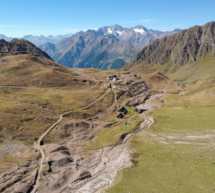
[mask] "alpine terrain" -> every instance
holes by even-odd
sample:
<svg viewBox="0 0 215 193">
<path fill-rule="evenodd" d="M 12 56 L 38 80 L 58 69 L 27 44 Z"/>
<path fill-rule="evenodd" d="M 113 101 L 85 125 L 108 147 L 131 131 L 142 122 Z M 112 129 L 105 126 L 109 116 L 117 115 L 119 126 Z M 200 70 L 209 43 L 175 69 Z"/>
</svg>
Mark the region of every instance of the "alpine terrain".
<svg viewBox="0 0 215 193">
<path fill-rule="evenodd" d="M 215 138 L 215 22 L 210 22 L 202 26 L 195 26 L 185 30 L 177 30 L 169 32 L 156 31 L 147 29 L 139 25 L 133 28 L 124 28 L 118 25 L 80 32 L 56 42 L 48 41 L 38 47 L 28 40 L 16 39 L 0 40 L 0 193 L 126 193 L 214 193 L 215 161 L 214 147 Z M 42 17 L 45 12 L 41 6 Z M 5 28 L 4 24 L 0 28 Z"/>
</svg>

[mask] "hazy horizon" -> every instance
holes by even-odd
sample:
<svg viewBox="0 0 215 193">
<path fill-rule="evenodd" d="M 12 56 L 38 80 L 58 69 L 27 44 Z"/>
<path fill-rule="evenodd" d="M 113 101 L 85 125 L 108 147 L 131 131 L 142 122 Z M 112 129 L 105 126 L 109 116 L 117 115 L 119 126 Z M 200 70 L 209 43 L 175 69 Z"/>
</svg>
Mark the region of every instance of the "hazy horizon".
<svg viewBox="0 0 215 193">
<path fill-rule="evenodd" d="M 21 38 L 25 36 L 38 36 L 38 37 L 42 36 L 47 37 L 52 36 L 56 37 L 57 36 L 72 35 L 82 31 L 85 32 L 89 30 L 97 30 L 102 27 L 108 27 L 107 25 L 105 26 L 101 26 L 97 28 L 91 29 L 91 28 L 78 31 L 73 33 L 57 34 L 56 35 L 50 34 L 45 35 L 43 34 L 25 34 L 21 36 L 9 36 L 6 34 L 0 33 L 0 35 L 4 35 L 11 38 Z M 117 24 L 112 24 L 108 26 L 118 25 L 124 28 L 135 28 L 137 26 L 141 26 L 145 27 L 145 26 L 140 24 L 138 25 L 132 26 L 130 27 Z M 180 28 L 174 28 L 173 30 L 168 30 L 170 31 L 172 31 L 178 29 L 184 30 Z M 157 29 L 147 28 L 149 30 L 155 30 Z M 168 31 L 166 30 L 157 30 L 160 31 Z"/>
</svg>

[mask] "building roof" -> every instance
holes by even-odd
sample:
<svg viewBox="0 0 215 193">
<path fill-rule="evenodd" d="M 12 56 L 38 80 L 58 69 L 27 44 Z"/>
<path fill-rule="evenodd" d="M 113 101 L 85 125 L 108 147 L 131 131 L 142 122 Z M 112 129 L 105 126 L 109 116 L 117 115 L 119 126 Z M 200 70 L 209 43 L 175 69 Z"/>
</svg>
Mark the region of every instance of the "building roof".
<svg viewBox="0 0 215 193">
<path fill-rule="evenodd" d="M 123 113 L 126 114 L 128 113 L 128 112 L 126 108 L 124 107 L 123 107 L 118 111 Z"/>
<path fill-rule="evenodd" d="M 123 118 L 124 116 L 122 112 L 119 112 L 117 116 L 117 118 Z"/>
</svg>

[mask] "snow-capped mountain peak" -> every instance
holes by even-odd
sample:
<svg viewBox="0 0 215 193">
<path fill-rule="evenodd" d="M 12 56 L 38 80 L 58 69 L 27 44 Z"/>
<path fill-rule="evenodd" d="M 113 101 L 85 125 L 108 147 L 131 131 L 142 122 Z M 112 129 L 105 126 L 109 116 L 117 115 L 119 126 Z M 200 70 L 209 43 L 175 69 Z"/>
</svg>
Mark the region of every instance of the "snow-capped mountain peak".
<svg viewBox="0 0 215 193">
<path fill-rule="evenodd" d="M 143 34 L 147 34 L 146 33 L 144 29 L 139 29 L 135 28 L 134 31 L 137 33 L 139 33 L 143 35 Z"/>
<path fill-rule="evenodd" d="M 109 28 L 108 27 L 108 32 L 106 33 L 110 34 L 113 34 L 113 31 Z"/>
<path fill-rule="evenodd" d="M 124 31 L 117 31 L 117 34 L 120 36 L 124 34 L 126 32 Z"/>
</svg>

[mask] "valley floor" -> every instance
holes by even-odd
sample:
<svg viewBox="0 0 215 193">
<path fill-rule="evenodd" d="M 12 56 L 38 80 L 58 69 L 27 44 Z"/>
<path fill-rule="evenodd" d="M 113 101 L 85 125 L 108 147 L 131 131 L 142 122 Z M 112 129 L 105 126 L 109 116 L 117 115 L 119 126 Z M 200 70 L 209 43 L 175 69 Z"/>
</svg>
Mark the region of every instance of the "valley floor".
<svg viewBox="0 0 215 193">
<path fill-rule="evenodd" d="M 1 175 L 0 184 L 0 192 L 36 192 L 67 193 L 74 192 L 87 193 L 91 192 L 132 193 L 212 193 L 215 189 L 214 177 L 215 169 L 215 155 L 213 151 L 215 142 L 215 113 L 214 109 L 215 99 L 214 89 L 193 90 L 189 88 L 181 92 L 181 87 L 160 74 L 155 74 L 146 80 L 131 73 L 121 72 L 119 80 L 110 83 L 105 80 L 108 75 L 112 75 L 113 71 L 100 72 L 96 70 L 86 70 L 86 74 L 79 71 L 79 79 L 93 79 L 80 87 L 55 87 L 49 88 L 35 87 L 4 86 L 0 87 L 0 116 L 1 123 L 0 168 Z M 117 118 L 118 110 L 126 106 L 127 113 L 121 118 Z M 150 90 L 148 84 L 153 86 Z"/>
</svg>

